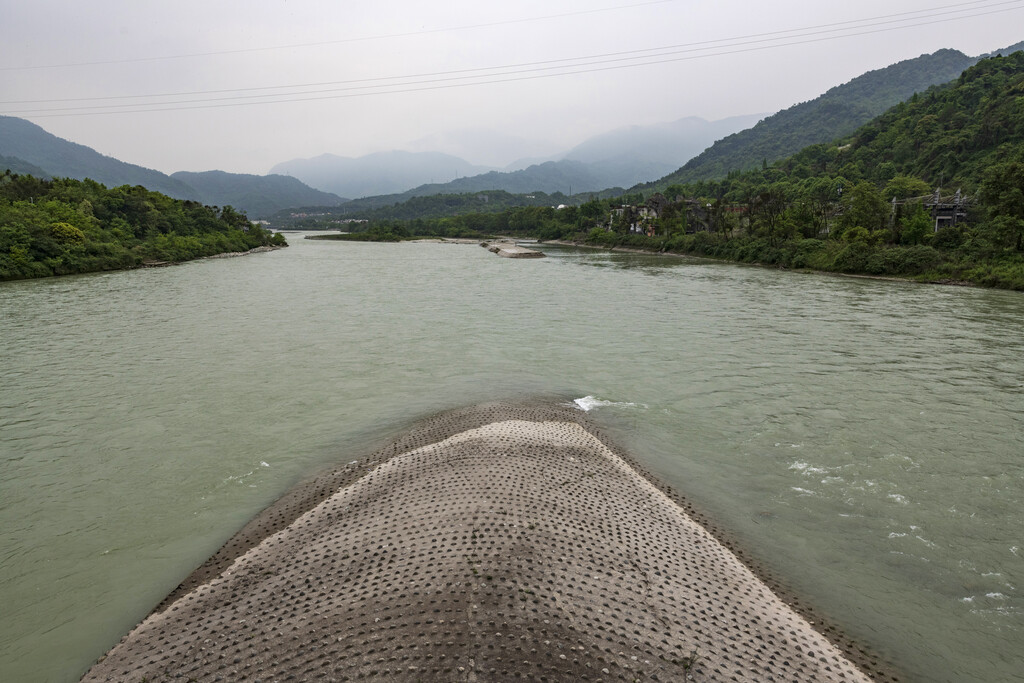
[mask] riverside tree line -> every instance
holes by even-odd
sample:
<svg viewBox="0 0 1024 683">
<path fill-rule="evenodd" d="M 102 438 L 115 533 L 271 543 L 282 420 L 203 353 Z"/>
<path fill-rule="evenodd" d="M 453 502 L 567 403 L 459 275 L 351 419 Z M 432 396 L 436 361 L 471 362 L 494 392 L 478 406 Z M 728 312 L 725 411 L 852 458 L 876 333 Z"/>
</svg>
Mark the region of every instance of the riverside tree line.
<svg viewBox="0 0 1024 683">
<path fill-rule="evenodd" d="M 44 180 L 7 171 L 0 175 L 0 281 L 139 267 L 148 262 L 179 262 L 221 253 L 245 251 L 262 246 L 285 245 L 284 238 L 250 223 L 245 215 L 229 207 L 210 207 L 191 201 L 177 200 L 139 186 L 106 187 L 94 181 L 66 179 Z"/>
</svg>

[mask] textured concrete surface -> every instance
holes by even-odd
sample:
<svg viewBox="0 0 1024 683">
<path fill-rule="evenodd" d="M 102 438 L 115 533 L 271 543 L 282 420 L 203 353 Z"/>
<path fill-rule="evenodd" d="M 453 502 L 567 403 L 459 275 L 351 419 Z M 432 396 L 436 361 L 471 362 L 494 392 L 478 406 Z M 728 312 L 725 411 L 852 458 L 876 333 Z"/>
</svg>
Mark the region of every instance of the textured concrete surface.
<svg viewBox="0 0 1024 683">
<path fill-rule="evenodd" d="M 332 470 L 290 492 L 248 525 L 188 579 L 86 674 L 84 681 L 334 681 L 351 680 L 472 681 L 537 680 L 558 681 L 859 681 L 870 679 L 690 516 L 675 498 L 610 448 L 582 412 L 568 406 L 496 404 L 445 413 L 422 423 L 364 461 Z"/>
<path fill-rule="evenodd" d="M 513 242 L 506 242 L 486 243 L 480 245 L 499 256 L 507 258 L 542 258 L 546 256 L 543 252 L 523 247 L 518 245 Z"/>
</svg>

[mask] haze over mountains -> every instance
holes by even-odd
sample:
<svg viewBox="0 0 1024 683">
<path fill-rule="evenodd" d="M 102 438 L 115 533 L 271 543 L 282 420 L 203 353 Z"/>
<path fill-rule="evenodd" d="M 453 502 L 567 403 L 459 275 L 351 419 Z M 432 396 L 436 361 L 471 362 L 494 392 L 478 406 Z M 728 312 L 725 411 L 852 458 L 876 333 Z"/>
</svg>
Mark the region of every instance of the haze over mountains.
<svg viewBox="0 0 1024 683">
<path fill-rule="evenodd" d="M 277 164 L 268 176 L 228 173 L 220 171 L 163 173 L 107 157 L 87 147 L 58 138 L 33 123 L 12 117 L 0 117 L 0 150 L 4 167 L 20 173 L 93 179 L 109 186 L 142 185 L 176 198 L 193 200 L 217 206 L 230 205 L 246 211 L 253 218 L 266 217 L 281 209 L 305 206 L 336 206 L 349 200 L 344 197 L 420 196 L 444 192 L 470 192 L 496 188 L 517 194 L 537 191 L 592 192 L 612 187 L 623 187 L 662 176 L 722 136 L 755 123 L 759 116 L 742 116 L 711 122 L 694 117 L 648 126 L 632 126 L 596 136 L 552 159 L 510 171 L 475 165 L 459 157 L 438 152 L 384 151 L 353 159 L 329 154 Z M 482 144 L 489 135 L 478 130 L 472 137 Z M 525 159 L 511 165 L 529 164 Z"/>
<path fill-rule="evenodd" d="M 829 141 L 852 132 L 892 106 L 931 86 L 948 82 L 981 59 L 953 50 L 941 50 L 866 73 L 813 99 L 759 120 L 759 114 L 711 121 L 690 117 L 659 124 L 621 128 L 589 139 L 567 151 L 546 159 L 521 159 L 503 168 L 476 165 L 456 155 L 433 151 L 391 151 L 350 158 L 330 154 L 278 163 L 270 175 L 262 176 L 217 171 L 164 173 L 107 157 L 87 147 L 58 138 L 29 121 L 0 115 L 0 167 L 19 173 L 95 180 L 108 186 L 141 185 L 176 198 L 242 209 L 253 218 L 268 217 L 279 210 L 307 206 L 337 206 L 359 197 L 352 207 L 384 206 L 419 196 L 499 190 L 519 194 L 536 192 L 574 194 L 617 188 L 647 189 L 717 177 L 789 156 L 809 145 Z M 434 143 L 469 149 L 475 144 L 484 153 L 509 155 L 519 144 L 526 153 L 538 151 L 543 146 L 480 129 L 431 136 L 411 144 L 415 149 Z M 1008 54 L 1024 46 L 1022 42 L 998 52 Z"/>
<path fill-rule="evenodd" d="M 461 158 L 438 152 L 422 152 L 390 151 L 375 153 L 356 158 L 325 154 L 309 159 L 297 159 L 275 165 L 271 170 L 272 174 L 289 175 L 314 188 L 353 198 L 402 192 L 422 184 L 447 181 L 462 176 L 483 174 L 495 169 L 474 165 Z"/>
<path fill-rule="evenodd" d="M 203 173 L 177 173 L 172 176 L 103 155 L 88 147 L 58 138 L 31 122 L 17 118 L 0 116 L 0 168 L 43 177 L 68 177 L 78 179 L 90 178 L 109 187 L 124 185 L 140 185 L 178 199 L 190 200 L 217 206 L 230 205 L 244 210 L 253 218 L 269 215 L 280 209 L 304 205 L 334 206 L 345 202 L 342 198 L 307 187 L 295 179 L 282 176 L 257 176 L 214 171 Z"/>
<path fill-rule="evenodd" d="M 295 177 L 314 188 L 353 198 L 394 194 L 417 196 L 439 192 L 468 192 L 484 190 L 503 190 L 515 193 L 536 191 L 589 192 L 612 187 L 626 187 L 662 176 L 678 167 L 681 159 L 688 159 L 722 137 L 753 125 L 761 115 L 748 115 L 709 122 L 696 117 L 646 126 L 631 126 L 593 137 L 565 152 L 520 168 L 522 160 L 502 169 L 476 166 L 458 157 L 434 152 L 386 152 L 351 158 L 326 154 L 310 159 L 296 159 L 273 166 L 271 172 Z M 483 146 L 490 137 L 480 130 L 473 135 Z"/>
</svg>

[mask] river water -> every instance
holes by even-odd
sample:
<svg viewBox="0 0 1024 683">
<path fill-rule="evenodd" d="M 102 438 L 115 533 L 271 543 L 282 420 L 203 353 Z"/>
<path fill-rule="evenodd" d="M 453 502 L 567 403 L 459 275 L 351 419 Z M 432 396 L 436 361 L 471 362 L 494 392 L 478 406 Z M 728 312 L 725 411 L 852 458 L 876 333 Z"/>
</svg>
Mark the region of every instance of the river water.
<svg viewBox="0 0 1024 683">
<path fill-rule="evenodd" d="M 293 235 L 285 251 L 166 268 L 0 284 L 0 681 L 73 681 L 241 525 L 292 485 L 331 464 L 355 459 L 416 419 L 444 409 L 501 398 L 540 396 L 582 400 L 622 445 L 709 514 L 789 587 L 913 681 L 1024 681 L 1024 299 L 1021 294 L 792 273 L 669 257 L 548 248 L 549 259 L 508 260 L 471 245 L 314 242 Z"/>
</svg>

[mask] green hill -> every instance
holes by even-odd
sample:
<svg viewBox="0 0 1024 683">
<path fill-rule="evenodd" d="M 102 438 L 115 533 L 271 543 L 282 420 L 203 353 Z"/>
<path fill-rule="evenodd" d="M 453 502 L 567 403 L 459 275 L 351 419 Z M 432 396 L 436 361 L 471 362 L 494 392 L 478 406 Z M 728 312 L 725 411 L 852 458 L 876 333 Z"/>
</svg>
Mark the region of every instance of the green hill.
<svg viewBox="0 0 1024 683">
<path fill-rule="evenodd" d="M 18 174 L 27 174 L 43 179 L 49 179 L 51 175 L 41 168 L 37 166 L 16 157 L 11 157 L 0 155 L 0 172 L 6 170 Z"/>
<path fill-rule="evenodd" d="M 834 87 L 816 99 L 795 105 L 763 120 L 753 127 L 722 139 L 673 173 L 645 187 L 664 187 L 676 183 L 685 183 L 725 176 L 728 172 L 749 169 L 789 156 L 812 144 L 824 143 L 849 134 L 896 104 L 931 86 L 951 81 L 978 60 L 955 50 L 945 49 L 863 74 L 843 85 Z"/>
<path fill-rule="evenodd" d="M 807 169 L 819 169 L 856 180 L 869 180 L 880 186 L 897 176 L 912 176 L 923 180 L 932 187 L 959 187 L 972 192 L 980 187 L 995 164 L 1024 151 L 1024 52 L 1018 51 L 1008 56 L 985 59 L 966 71 L 955 81 L 914 96 L 862 127 L 852 136 L 835 144 L 808 148 L 779 164 L 778 168 L 792 175 L 805 173 Z"/>
<path fill-rule="evenodd" d="M 199 195 L 193 188 L 158 171 L 131 164 L 103 155 L 88 147 L 62 139 L 49 133 L 42 128 L 26 120 L 14 117 L 0 116 L 0 155 L 15 157 L 46 171 L 50 175 L 82 180 L 89 178 L 110 187 L 125 185 L 137 185 L 181 199 L 199 200 Z"/>
<path fill-rule="evenodd" d="M 195 189 L 199 194 L 203 203 L 218 206 L 231 206 L 244 211 L 252 218 L 265 218 L 283 209 L 305 206 L 336 206 L 347 201 L 334 194 L 313 189 L 293 177 L 278 175 L 261 176 L 248 174 L 238 174 L 219 171 L 202 172 L 176 172 L 171 177 Z"/>
</svg>

